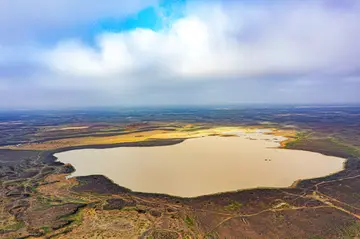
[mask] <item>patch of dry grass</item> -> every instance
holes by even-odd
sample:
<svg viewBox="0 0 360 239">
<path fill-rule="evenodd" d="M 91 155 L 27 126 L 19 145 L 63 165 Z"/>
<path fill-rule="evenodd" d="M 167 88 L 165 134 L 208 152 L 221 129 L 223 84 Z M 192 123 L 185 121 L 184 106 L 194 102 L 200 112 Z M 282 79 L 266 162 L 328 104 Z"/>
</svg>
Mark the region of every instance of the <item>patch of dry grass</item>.
<svg viewBox="0 0 360 239">
<path fill-rule="evenodd" d="M 237 131 L 243 131 L 250 133 L 262 127 L 216 127 L 205 129 L 186 130 L 195 126 L 186 125 L 175 131 L 165 130 L 154 130 L 143 132 L 130 132 L 127 134 L 112 136 L 97 137 L 93 136 L 72 138 L 63 139 L 46 141 L 41 143 L 32 143 L 15 146 L 6 146 L 1 148 L 4 148 L 18 150 L 53 150 L 61 148 L 81 146 L 92 145 L 107 145 L 134 142 L 139 142 L 147 140 L 164 139 L 183 139 L 203 137 L 213 135 L 221 136 L 230 134 Z M 272 129 L 273 131 L 271 134 L 278 136 L 285 136 L 290 140 L 296 136 L 296 132 L 292 130 L 284 130 Z M 282 146 L 286 145 L 287 141 L 282 142 Z"/>
</svg>

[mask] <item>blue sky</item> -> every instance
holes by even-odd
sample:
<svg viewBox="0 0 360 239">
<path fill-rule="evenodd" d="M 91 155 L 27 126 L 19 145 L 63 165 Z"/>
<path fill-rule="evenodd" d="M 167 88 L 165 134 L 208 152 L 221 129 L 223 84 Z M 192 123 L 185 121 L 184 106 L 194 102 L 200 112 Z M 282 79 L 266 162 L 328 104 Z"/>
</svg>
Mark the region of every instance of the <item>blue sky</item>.
<svg viewBox="0 0 360 239">
<path fill-rule="evenodd" d="M 27 0 L 2 0 L 0 4 L 0 108 L 43 108 L 97 106 L 238 104 L 245 103 L 292 103 L 296 104 L 339 103 L 360 103 L 360 62 L 358 58 L 360 53 L 360 2 L 356 0 L 316 0 L 237 1 L 223 0 L 214 1 L 188 0 L 161 1 L 155 0 L 106 0 L 102 1 L 90 0 Z"/>
<path fill-rule="evenodd" d="M 139 28 L 150 29 L 156 31 L 163 29 L 166 25 L 168 20 L 164 20 L 164 16 L 174 21 L 184 16 L 184 8 L 186 7 L 187 1 L 183 0 L 177 0 L 175 1 L 163 1 L 156 5 L 151 5 L 143 9 L 136 13 L 130 15 L 124 18 L 115 16 L 111 17 L 107 17 L 100 19 L 94 24 L 89 26 L 89 37 L 90 39 L 94 37 L 98 34 L 104 32 L 117 32 L 130 31 Z"/>
</svg>

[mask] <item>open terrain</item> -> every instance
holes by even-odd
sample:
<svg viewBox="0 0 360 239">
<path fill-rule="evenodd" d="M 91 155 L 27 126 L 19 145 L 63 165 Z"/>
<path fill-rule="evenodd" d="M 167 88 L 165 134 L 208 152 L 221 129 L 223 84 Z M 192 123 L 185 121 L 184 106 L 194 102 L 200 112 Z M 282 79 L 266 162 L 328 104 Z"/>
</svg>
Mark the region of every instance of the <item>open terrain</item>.
<svg viewBox="0 0 360 239">
<path fill-rule="evenodd" d="M 3 112 L 0 117 L 0 145 L 0 238 L 189 238 L 307 238 L 311 239 L 330 238 L 360 238 L 360 120 L 359 107 L 318 107 L 313 108 L 213 109 L 180 109 L 104 111 L 48 112 Z M 251 131 L 257 128 L 273 129 L 273 134 L 288 137 L 288 141 L 282 143 L 281 147 L 311 151 L 346 158 L 347 162 L 343 171 L 326 177 L 295 182 L 292 188 L 266 189 L 255 189 L 191 198 L 181 198 L 164 195 L 135 192 L 115 184 L 102 175 L 95 175 L 65 179 L 75 168 L 55 161 L 53 153 L 79 148 L 98 148 L 142 146 L 146 147 L 177 144 L 188 138 L 210 135 L 227 136 L 224 132 L 232 132 L 235 127 Z"/>
</svg>

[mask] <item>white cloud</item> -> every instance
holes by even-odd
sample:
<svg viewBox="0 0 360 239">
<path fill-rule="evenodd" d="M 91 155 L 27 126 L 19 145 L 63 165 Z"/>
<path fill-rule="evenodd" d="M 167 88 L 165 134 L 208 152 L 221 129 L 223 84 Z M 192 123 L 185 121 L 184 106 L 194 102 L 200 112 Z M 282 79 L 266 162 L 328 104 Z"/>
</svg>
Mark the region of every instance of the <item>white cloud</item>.
<svg viewBox="0 0 360 239">
<path fill-rule="evenodd" d="M 360 76 L 354 76 L 350 77 L 346 77 L 342 79 L 344 81 L 342 82 L 349 83 L 360 83 Z"/>
<path fill-rule="evenodd" d="M 75 1 L 69 0 L 54 0 L 50 1 L 46 0 L 31 0 L 27 1 L 19 0 L 2 0 L 0 3 L 0 26 L 10 25 L 12 26 L 16 25 L 37 23 L 37 25 L 50 25 L 54 27 L 60 25 L 77 24 L 73 21 L 78 21 L 81 23 L 98 19 L 104 17 L 123 17 L 137 12 L 145 7 L 157 4 L 158 0 L 133 0 L 129 1 L 115 0 L 105 0 L 101 1 L 93 0 L 79 0 Z"/>
<path fill-rule="evenodd" d="M 100 0 L 31 0 L 0 0 L 0 43 L 12 44 L 16 43 L 19 44 L 25 41 L 34 41 L 44 38 L 52 38 L 52 35 L 67 35 L 69 30 L 74 29 L 78 30 L 92 25 L 99 20 L 106 18 L 112 18 L 121 19 L 130 15 L 135 14 L 146 7 L 156 5 L 159 0 Z"/>
<path fill-rule="evenodd" d="M 3 90 L 2 98 L 6 98 L 6 102 L 16 101 L 19 105 L 26 99 L 34 99 L 34 105 L 47 100 L 46 105 L 56 101 L 59 106 L 69 91 L 65 105 L 74 100 L 74 105 L 149 104 L 181 104 L 255 102 L 313 102 L 360 101 L 356 82 L 360 71 L 360 24 L 360 1 L 349 0 L 347 6 L 337 7 L 328 4 L 329 0 L 306 1 L 223 1 L 223 5 L 207 1 L 196 1 L 186 7 L 184 17 L 164 23 L 164 28 L 158 31 L 140 28 L 124 32 L 100 32 L 95 39 L 95 44 L 81 40 L 91 24 L 106 17 L 120 17 L 133 13 L 156 1 L 106 1 L 103 5 L 97 1 L 56 1 L 52 4 L 44 0 L 25 1 L 18 10 L 19 0 L 4 0 L 0 5 L 0 86 Z M 69 38 L 59 33 L 55 41 L 46 39 L 62 27 L 79 28 L 78 38 Z M 28 42 L 29 37 L 22 38 L 15 32 L 20 31 L 27 36 L 40 30 L 52 29 L 37 41 Z M 10 46 L 3 43 L 7 32 L 20 43 Z M 38 4 L 40 8 L 30 9 L 29 3 Z M 7 12 L 1 7 L 8 3 L 6 9 L 11 11 Z M 343 91 L 335 95 L 342 86 Z M 310 91 L 312 97 L 305 97 Z"/>
<path fill-rule="evenodd" d="M 0 91 L 5 91 L 9 89 L 9 87 L 8 82 L 7 82 L 4 80 L 0 78 Z"/>
<path fill-rule="evenodd" d="M 172 23 L 169 28 L 157 32 L 147 29 L 136 29 L 128 32 L 116 33 L 104 33 L 98 36 L 96 46 L 90 46 L 80 42 L 72 40 L 62 42 L 54 49 L 47 53 L 45 61 L 60 74 L 83 77 L 106 77 L 124 76 L 125 81 L 130 75 L 135 78 L 138 73 L 158 71 L 165 75 L 175 76 L 181 79 L 215 77 L 219 78 L 232 76 L 245 77 L 249 76 L 260 77 L 275 74 L 291 74 L 330 71 L 338 73 L 354 70 L 360 67 L 357 57 L 360 52 L 360 21 L 359 7 L 345 11 L 325 7 L 318 2 L 281 5 L 277 8 L 258 7 L 257 11 L 252 11 L 251 7 L 243 5 L 235 5 L 228 8 L 217 5 L 202 5 L 191 8 L 187 13 L 185 17 Z"/>
</svg>

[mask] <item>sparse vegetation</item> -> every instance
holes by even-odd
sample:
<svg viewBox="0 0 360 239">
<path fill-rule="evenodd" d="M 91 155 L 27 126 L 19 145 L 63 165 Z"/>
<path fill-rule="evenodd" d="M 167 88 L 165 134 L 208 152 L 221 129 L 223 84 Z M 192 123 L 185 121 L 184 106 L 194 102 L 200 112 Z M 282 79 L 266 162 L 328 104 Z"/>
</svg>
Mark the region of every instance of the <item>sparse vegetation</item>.
<svg viewBox="0 0 360 239">
<path fill-rule="evenodd" d="M 345 239 L 356 239 L 360 237 L 360 222 L 354 222 L 354 223 L 349 226 L 348 226 L 343 229 L 342 230 L 342 235 L 344 238 Z"/>
<path fill-rule="evenodd" d="M 325 238 L 321 236 L 316 235 L 314 236 L 309 237 L 309 239 L 325 239 Z"/>
<path fill-rule="evenodd" d="M 238 202 L 233 202 L 223 208 L 226 210 L 229 211 L 236 211 L 240 209 L 243 205 L 242 203 Z"/>
<path fill-rule="evenodd" d="M 186 215 L 184 219 L 185 222 L 189 227 L 193 227 L 195 225 L 194 221 L 190 216 Z"/>
<path fill-rule="evenodd" d="M 52 231 L 53 230 L 49 227 L 45 226 L 46 227 L 42 227 L 42 230 L 45 232 L 43 233 L 48 233 Z"/>
<path fill-rule="evenodd" d="M 244 238 L 252 238 L 252 235 L 260 235 L 265 238 L 271 238 L 276 234 L 280 238 L 287 238 L 290 234 L 296 238 L 320 239 L 335 238 L 353 239 L 360 236 L 360 227 L 355 208 L 359 208 L 360 162 L 355 158 L 360 156 L 360 123 L 351 111 L 339 117 L 329 109 L 321 109 L 309 112 L 304 109 L 296 109 L 301 115 L 291 113 L 281 116 L 276 109 L 258 111 L 207 111 L 195 112 L 191 115 L 182 114 L 157 116 L 158 122 L 134 123 L 150 117 L 145 112 L 128 120 L 122 116 L 104 113 L 91 116 L 75 113 L 54 116 L 51 120 L 47 115 L 33 117 L 28 115 L 18 124 L 0 124 L 1 137 L 0 142 L 1 179 L 0 190 L 0 238 L 25 238 L 36 237 L 43 233 L 59 239 L 85 237 L 112 237 L 123 238 L 136 237 L 153 238 L 207 238 L 211 239 L 232 238 L 241 232 Z M 65 175 L 69 172 L 69 168 L 55 163 L 45 156 L 50 150 L 71 146 L 86 146 L 90 144 L 99 144 L 104 145 L 127 142 L 135 143 L 146 142 L 154 143 L 153 138 L 164 140 L 211 135 L 217 135 L 223 131 L 250 127 L 249 131 L 259 126 L 253 124 L 272 121 L 271 127 L 278 128 L 274 133 L 291 138 L 286 148 L 308 150 L 331 155 L 351 158 L 345 170 L 335 175 L 318 179 L 302 180 L 297 188 L 287 189 L 263 189 L 249 190 L 197 198 L 191 200 L 146 194 L 139 194 L 121 190 L 109 182 L 95 180 L 90 176 L 85 185 L 81 179 L 65 179 Z M 321 195 L 312 190 L 316 184 L 319 192 L 341 202 L 337 206 L 345 208 L 350 214 L 309 198 Z M 103 210 L 106 201 L 113 198 L 123 198 L 132 204 L 119 210 Z M 161 212 L 158 217 L 151 216 L 150 212 L 155 209 Z M 318 116 L 324 111 L 328 112 L 326 119 Z M 147 213 L 138 212 L 138 208 L 145 208 Z M 20 149 L 40 149 L 45 151 L 22 150 Z M 67 208 L 66 204 L 79 204 Z M 3 122 L 10 120 L 2 115 Z M 170 213 L 165 208 L 175 208 Z M 348 111 L 336 107 L 336 111 Z M 49 130 L 54 129 L 69 128 L 66 130 Z M 307 228 L 307 223 L 315 226 Z M 281 203 L 288 201 L 291 205 Z"/>
<path fill-rule="evenodd" d="M 15 230 L 15 231 L 20 229 L 24 227 L 25 227 L 25 223 L 21 221 L 19 222 L 14 223 L 16 224 L 11 224 L 6 226 L 2 228 L 0 228 L 0 232 L 2 230 Z M 1 232 L 0 234 L 1 236 Z"/>
</svg>

